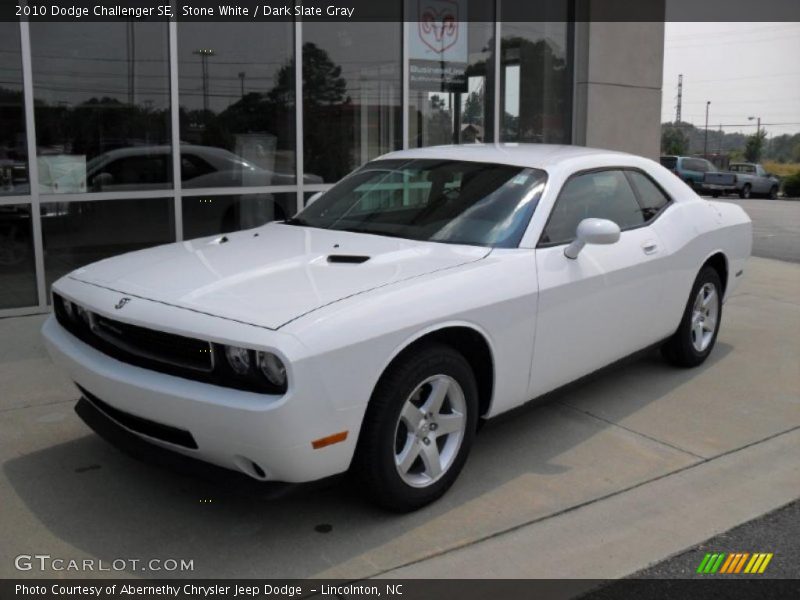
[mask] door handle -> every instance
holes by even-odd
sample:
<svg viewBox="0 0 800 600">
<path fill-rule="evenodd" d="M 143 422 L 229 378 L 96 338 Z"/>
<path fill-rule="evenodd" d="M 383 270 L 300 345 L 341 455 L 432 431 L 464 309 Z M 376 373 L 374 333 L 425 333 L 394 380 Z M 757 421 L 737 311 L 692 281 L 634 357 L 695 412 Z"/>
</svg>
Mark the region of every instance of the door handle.
<svg viewBox="0 0 800 600">
<path fill-rule="evenodd" d="M 642 249 L 645 254 L 653 254 L 657 252 L 658 248 L 658 244 L 654 241 L 647 241 L 642 244 Z"/>
</svg>

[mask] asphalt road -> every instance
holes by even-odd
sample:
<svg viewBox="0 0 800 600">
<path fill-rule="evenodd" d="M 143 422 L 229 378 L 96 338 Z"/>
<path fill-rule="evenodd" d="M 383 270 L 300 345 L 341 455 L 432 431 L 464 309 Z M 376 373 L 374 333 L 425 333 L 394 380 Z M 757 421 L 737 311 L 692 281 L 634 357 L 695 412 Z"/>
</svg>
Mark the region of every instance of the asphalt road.
<svg viewBox="0 0 800 600">
<path fill-rule="evenodd" d="M 753 256 L 777 259 L 796 263 L 800 262 L 800 200 L 778 200 L 756 199 L 747 200 L 733 199 L 722 200 L 740 205 L 750 216 L 754 225 L 753 238 Z"/>
<path fill-rule="evenodd" d="M 696 573 L 697 568 L 706 553 L 726 552 L 773 553 L 774 555 L 763 574 L 753 577 L 798 578 L 798 557 L 800 557 L 800 499 L 786 506 L 743 524 L 687 550 L 674 557 L 634 574 L 634 578 L 706 578 L 710 576 Z M 738 577 L 746 576 L 740 573 Z"/>
</svg>

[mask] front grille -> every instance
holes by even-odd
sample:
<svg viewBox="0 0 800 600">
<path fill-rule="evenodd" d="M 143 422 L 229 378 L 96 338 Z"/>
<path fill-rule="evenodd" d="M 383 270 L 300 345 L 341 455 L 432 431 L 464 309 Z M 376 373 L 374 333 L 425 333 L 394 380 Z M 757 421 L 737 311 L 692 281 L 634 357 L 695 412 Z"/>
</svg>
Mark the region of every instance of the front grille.
<svg viewBox="0 0 800 600">
<path fill-rule="evenodd" d="M 166 333 L 132 325 L 104 317 L 97 314 L 91 314 L 91 330 L 96 336 L 126 352 L 148 359 L 155 360 L 176 366 L 208 372 L 213 371 L 213 359 L 211 345 L 204 341 Z"/>
<path fill-rule="evenodd" d="M 222 344 L 191 338 L 134 325 L 106 317 L 80 308 L 83 316 L 78 314 L 79 306 L 66 301 L 59 294 L 53 293 L 54 313 L 59 324 L 77 338 L 101 352 L 122 362 L 159 372 L 188 379 L 239 390 L 270 394 L 284 394 L 287 386 L 279 387 L 272 384 L 259 372 L 253 369 L 245 375 L 236 374 L 224 358 L 225 348 Z M 255 362 L 255 351 L 250 350 L 251 364 Z M 72 307 L 72 316 L 67 310 Z"/>
<path fill-rule="evenodd" d="M 88 313 L 86 320 L 70 317 L 67 312 L 64 299 L 57 294 L 53 294 L 54 313 L 59 324 L 82 341 L 102 352 L 123 362 L 157 371 L 203 381 L 216 382 L 214 372 L 214 354 L 212 344 L 206 341 L 177 335 L 128 324 L 93 313 Z"/>
</svg>

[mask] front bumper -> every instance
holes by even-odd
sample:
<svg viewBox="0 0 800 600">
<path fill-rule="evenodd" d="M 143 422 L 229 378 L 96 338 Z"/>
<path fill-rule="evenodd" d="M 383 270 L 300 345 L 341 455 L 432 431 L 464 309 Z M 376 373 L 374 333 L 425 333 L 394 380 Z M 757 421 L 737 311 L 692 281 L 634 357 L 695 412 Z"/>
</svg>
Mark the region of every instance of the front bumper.
<svg viewBox="0 0 800 600">
<path fill-rule="evenodd" d="M 130 433 L 151 444 L 228 469 L 242 472 L 257 480 L 299 483 L 317 480 L 346 471 L 351 461 L 364 408 L 336 409 L 312 374 L 303 372 L 303 363 L 293 365 L 295 383 L 285 395 L 280 397 L 230 389 L 152 371 L 121 362 L 104 354 L 75 338 L 50 317 L 44 324 L 42 332 L 49 352 L 55 362 L 67 371 L 78 386 L 110 407 L 105 416 Z M 196 447 L 135 426 L 113 416 L 114 409 L 137 419 L 189 434 Z M 341 443 L 318 449 L 312 447 L 312 441 L 342 431 L 348 431 L 347 439 Z"/>
</svg>

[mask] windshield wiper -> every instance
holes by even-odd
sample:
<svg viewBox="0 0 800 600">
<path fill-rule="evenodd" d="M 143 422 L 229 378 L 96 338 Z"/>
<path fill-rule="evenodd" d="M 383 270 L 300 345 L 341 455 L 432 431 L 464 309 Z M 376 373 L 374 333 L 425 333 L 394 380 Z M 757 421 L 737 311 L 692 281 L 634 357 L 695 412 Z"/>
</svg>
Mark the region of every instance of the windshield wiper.
<svg viewBox="0 0 800 600">
<path fill-rule="evenodd" d="M 300 226 L 309 226 L 309 223 L 303 219 L 298 217 L 293 217 L 283 221 L 284 225 L 285 224 Z"/>
</svg>

